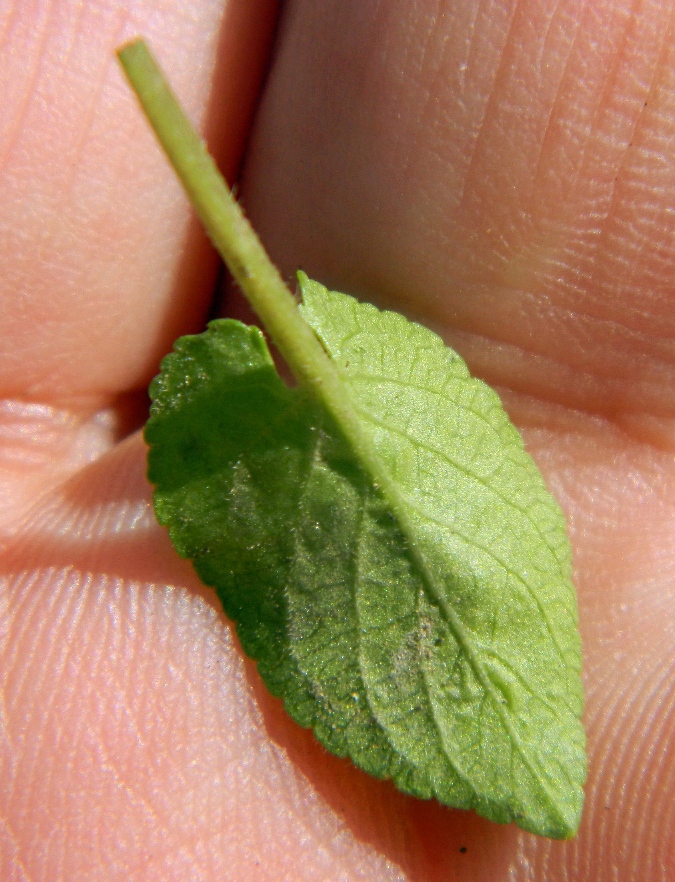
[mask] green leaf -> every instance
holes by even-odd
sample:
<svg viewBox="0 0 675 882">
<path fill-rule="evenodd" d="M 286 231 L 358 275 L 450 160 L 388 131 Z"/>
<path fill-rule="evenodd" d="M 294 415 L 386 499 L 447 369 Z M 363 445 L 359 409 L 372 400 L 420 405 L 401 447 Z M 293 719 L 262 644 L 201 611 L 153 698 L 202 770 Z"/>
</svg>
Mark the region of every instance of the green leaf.
<svg viewBox="0 0 675 882">
<path fill-rule="evenodd" d="M 154 401 L 146 431 L 157 518 L 168 527 L 177 551 L 191 559 L 204 582 L 215 587 L 270 690 L 281 697 L 290 713 L 332 750 L 377 776 L 390 776 L 401 789 L 553 837 L 573 836 L 580 821 L 585 773 L 580 644 L 564 519 L 493 391 L 469 375 L 464 362 L 433 333 L 392 313 L 381 313 L 298 275 L 304 299 L 303 316 L 142 40 L 136 40 L 119 50 L 120 60 L 147 117 L 210 236 L 299 383 L 289 390 L 277 375 L 260 331 L 230 320 L 213 322 L 202 336 L 181 338 L 150 389 Z"/>
<path fill-rule="evenodd" d="M 231 320 L 213 321 L 204 335 L 181 338 L 150 389 L 154 401 L 146 432 L 156 511 L 180 554 L 193 560 L 202 581 L 214 587 L 266 683 L 300 725 L 311 726 L 324 746 L 378 777 L 390 776 L 402 791 L 462 808 L 548 836 L 566 839 L 578 830 L 585 774 L 580 642 L 564 519 L 494 392 L 469 374 L 464 361 L 428 329 L 325 288 L 300 274 L 304 316 L 330 357 L 361 434 L 359 443 L 376 451 L 367 464 L 309 385 L 288 388 L 277 374 L 260 331 Z"/>
</svg>

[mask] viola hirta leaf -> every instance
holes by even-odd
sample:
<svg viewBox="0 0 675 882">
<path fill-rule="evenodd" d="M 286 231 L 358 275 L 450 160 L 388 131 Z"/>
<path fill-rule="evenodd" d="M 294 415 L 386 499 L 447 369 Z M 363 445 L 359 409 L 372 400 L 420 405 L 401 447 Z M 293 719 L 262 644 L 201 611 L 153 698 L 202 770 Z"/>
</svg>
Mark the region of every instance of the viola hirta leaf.
<svg viewBox="0 0 675 882">
<path fill-rule="evenodd" d="M 146 432 L 157 516 L 168 528 L 177 551 L 192 560 L 202 580 L 215 588 L 266 683 L 300 725 L 312 727 L 324 746 L 378 777 L 388 776 L 405 792 L 461 808 L 547 836 L 566 839 L 578 830 L 585 772 L 580 643 L 568 544 L 562 515 L 493 390 L 470 376 L 463 360 L 434 333 L 401 317 L 328 290 L 300 274 L 304 316 L 330 357 L 365 438 L 377 455 L 383 481 L 375 481 L 334 419 L 304 385 L 289 389 L 278 376 L 259 330 L 228 319 L 212 322 L 204 335 L 181 338 L 150 389 L 154 401 Z"/>
<path fill-rule="evenodd" d="M 391 777 L 401 790 L 557 838 L 573 836 L 579 826 L 586 764 L 582 725 L 581 650 L 565 520 L 492 389 L 470 376 L 464 362 L 430 330 L 327 289 L 299 273 L 302 314 L 141 39 L 121 48 L 119 57 L 146 114 L 208 232 L 299 383 L 289 389 L 278 376 L 260 330 L 232 320 L 213 321 L 203 335 L 180 338 L 151 386 L 152 408 L 146 431 L 156 513 L 180 554 L 192 560 L 201 580 L 214 587 L 267 685 L 300 724 L 312 728 L 325 747 L 378 777 Z"/>
</svg>

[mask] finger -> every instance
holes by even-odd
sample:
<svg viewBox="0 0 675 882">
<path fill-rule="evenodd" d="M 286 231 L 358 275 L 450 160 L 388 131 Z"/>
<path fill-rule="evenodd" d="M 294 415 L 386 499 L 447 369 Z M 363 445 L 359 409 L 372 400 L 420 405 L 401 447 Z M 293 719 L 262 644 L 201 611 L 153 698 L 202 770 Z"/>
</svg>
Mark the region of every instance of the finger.
<svg viewBox="0 0 675 882">
<path fill-rule="evenodd" d="M 86 398 L 104 400 L 147 384 L 161 356 L 179 334 L 199 327 L 209 306 L 217 263 L 167 164 L 153 140 L 115 60 L 114 51 L 124 40 L 143 32 L 154 46 L 194 120 L 215 143 L 224 171 L 231 176 L 236 171 L 266 61 L 275 16 L 276 0 L 224 0 L 222 4 L 191 3 L 189 16 L 179 6 L 109 2 L 93 6 L 59 3 L 44 7 L 14 3 L 6 12 L 7 28 L 0 64 L 0 93 L 3 97 L 3 127 L 0 142 L 0 232 L 4 255 L 0 271 L 0 306 L 4 340 L 0 349 L 0 396 L 63 401 Z"/>
<path fill-rule="evenodd" d="M 7 6 L 0 69 L 3 121 L 0 133 L 0 319 L 3 329 L 0 351 L 0 531 L 12 531 L 39 496 L 144 420 L 145 398 L 129 399 L 129 391 L 144 388 L 177 334 L 200 328 L 209 303 L 217 264 L 115 61 L 114 49 L 125 39 L 142 32 L 155 44 L 193 118 L 212 139 L 227 174 L 235 174 L 268 52 L 276 0 L 228 0 L 222 4 L 191 4 L 189 19 L 170 5 L 102 3 L 94 7 L 60 3 L 43 8 L 17 3 Z"/>
<path fill-rule="evenodd" d="M 665 694 L 674 673 L 668 624 L 673 615 L 673 462 L 674 372 L 672 162 L 664 160 L 673 141 L 671 8 L 655 3 L 636 11 L 623 1 L 570 8 L 556 3 L 514 3 L 486 13 L 480 4 L 330 4 L 320 9 L 300 0 L 288 7 L 275 66 L 256 127 L 243 190 L 249 213 L 287 274 L 299 265 L 326 283 L 432 321 L 482 376 L 511 390 L 507 401 L 571 520 L 584 631 L 591 765 L 588 802 L 581 836 L 575 844 L 545 843 L 521 833 L 507 871 L 522 879 L 533 866 L 537 877 L 595 879 L 599 868 L 612 864 L 628 877 L 650 879 L 663 866 L 672 844 L 672 816 L 664 808 L 675 770 L 671 698 Z M 487 853 L 472 867 L 473 879 L 506 876 Z M 446 867 L 462 873 L 461 857 L 447 852 Z M 633 642 L 627 646 L 623 623 L 630 610 Z"/>
</svg>

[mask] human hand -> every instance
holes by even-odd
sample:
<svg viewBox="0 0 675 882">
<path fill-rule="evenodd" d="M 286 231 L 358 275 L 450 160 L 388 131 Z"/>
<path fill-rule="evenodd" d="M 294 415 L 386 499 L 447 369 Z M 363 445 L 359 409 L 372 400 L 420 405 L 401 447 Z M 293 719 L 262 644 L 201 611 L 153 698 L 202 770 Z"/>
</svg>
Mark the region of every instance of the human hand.
<svg viewBox="0 0 675 882">
<path fill-rule="evenodd" d="M 119 437 L 140 419 L 140 392 L 177 335 L 200 327 L 211 296 L 214 262 L 111 57 L 115 44 L 142 30 L 232 174 L 248 112 L 237 100 L 264 59 L 272 4 L 231 1 L 226 10 L 204 7 L 190 23 L 176 12 L 126 21 L 121 8 L 53 18 L 42 42 L 15 28 L 12 39 L 30 45 L 25 56 L 5 55 L 10 127 L 1 172 L 3 229 L 12 232 L 3 269 L 3 470 L 7 501 L 0 605 L 1 749 L 0 878 L 49 879 L 407 879 L 656 880 L 673 864 L 672 652 L 674 455 L 672 236 L 673 61 L 665 10 L 658 4 L 631 17 L 629 4 L 594 4 L 589 12 L 539 2 L 478 13 L 466 3 L 288 2 L 271 75 L 248 156 L 242 191 L 251 218 L 286 274 L 300 266 L 329 285 L 396 307 L 438 329 L 499 391 L 568 515 L 576 565 L 585 653 L 590 770 L 587 807 L 578 840 L 555 843 L 401 795 L 322 751 L 263 690 L 214 600 L 173 552 L 151 514 L 141 436 Z M 75 72 L 61 67 L 70 42 Z"/>
</svg>

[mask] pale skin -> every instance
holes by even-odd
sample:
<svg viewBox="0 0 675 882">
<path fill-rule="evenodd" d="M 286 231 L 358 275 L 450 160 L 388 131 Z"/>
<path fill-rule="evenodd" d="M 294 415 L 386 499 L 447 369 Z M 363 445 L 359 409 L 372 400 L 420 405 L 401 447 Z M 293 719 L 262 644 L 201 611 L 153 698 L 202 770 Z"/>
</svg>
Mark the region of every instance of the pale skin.
<svg viewBox="0 0 675 882">
<path fill-rule="evenodd" d="M 288 0 L 268 81 L 244 162 L 241 196 L 270 253 L 288 278 L 298 265 L 328 284 L 428 322 L 465 356 L 475 373 L 496 385 L 569 519 L 584 642 L 590 770 L 582 829 L 573 842 L 556 843 L 399 794 L 324 752 L 265 692 L 210 590 L 201 586 L 152 517 L 141 433 L 147 383 L 178 334 L 200 330 L 213 299 L 216 262 L 112 58 L 118 43 L 143 32 L 232 181 L 240 161 L 268 55 L 276 4 L 270 0 L 224 0 L 183 4 L 54 4 L 46 11 L 15 2 L 1 20 L 0 228 L 1 232 L 0 475 L 3 491 L 0 602 L 0 879 L 36 880 L 462 880 L 576 882 L 666 880 L 674 865 L 675 397 L 675 35 L 671 3 L 536 1 L 485 4 L 439 0 Z M 232 296 L 225 309 L 242 316 L 246 309 Z"/>
</svg>

